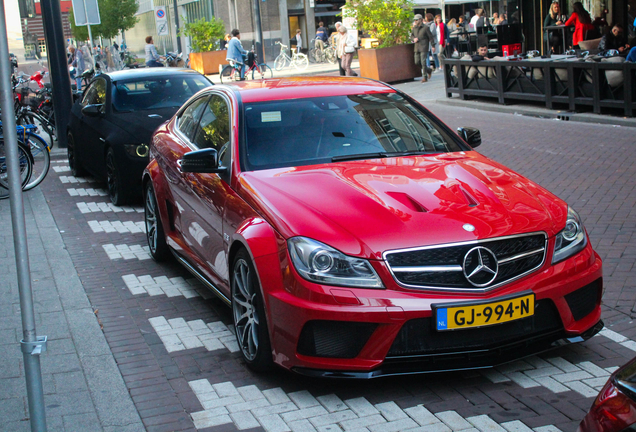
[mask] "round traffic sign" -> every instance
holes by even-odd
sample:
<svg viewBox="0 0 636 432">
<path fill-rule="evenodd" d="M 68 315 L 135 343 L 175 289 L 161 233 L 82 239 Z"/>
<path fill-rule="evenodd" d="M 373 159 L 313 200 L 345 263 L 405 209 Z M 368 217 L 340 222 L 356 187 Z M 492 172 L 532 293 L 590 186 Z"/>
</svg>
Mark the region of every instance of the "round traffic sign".
<svg viewBox="0 0 636 432">
<path fill-rule="evenodd" d="M 165 11 L 163 10 L 157 10 L 156 13 L 157 17 L 160 18 L 164 18 L 165 16 Z"/>
</svg>

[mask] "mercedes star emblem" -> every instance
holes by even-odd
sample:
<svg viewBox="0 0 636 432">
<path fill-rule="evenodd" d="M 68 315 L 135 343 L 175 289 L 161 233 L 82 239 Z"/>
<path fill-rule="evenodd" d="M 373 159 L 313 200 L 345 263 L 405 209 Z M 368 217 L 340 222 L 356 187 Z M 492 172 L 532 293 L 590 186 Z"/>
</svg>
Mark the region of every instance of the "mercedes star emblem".
<svg viewBox="0 0 636 432">
<path fill-rule="evenodd" d="M 475 287 L 483 287 L 487 286 L 494 281 L 498 273 L 498 262 L 496 257 L 492 251 L 487 248 L 479 246 L 468 251 L 464 257 L 463 264 L 463 273 L 467 280 Z"/>
<path fill-rule="evenodd" d="M 475 231 L 475 227 L 472 225 L 467 223 L 463 225 L 463 229 L 469 232 L 471 232 Z"/>
</svg>

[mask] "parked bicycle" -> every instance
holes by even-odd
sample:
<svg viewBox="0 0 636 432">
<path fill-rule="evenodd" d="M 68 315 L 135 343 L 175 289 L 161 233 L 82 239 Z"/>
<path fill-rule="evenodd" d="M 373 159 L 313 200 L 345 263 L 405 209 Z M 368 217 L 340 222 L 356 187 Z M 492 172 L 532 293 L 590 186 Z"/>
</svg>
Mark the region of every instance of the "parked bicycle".
<svg viewBox="0 0 636 432">
<path fill-rule="evenodd" d="M 38 83 L 39 89 L 35 91 L 29 87 L 29 83 L 35 80 L 33 75 L 27 79 L 27 75 L 22 74 L 17 77 L 13 75 L 14 108 L 17 125 L 27 125 L 32 124 L 41 128 L 48 135 L 51 146 L 54 142 L 56 131 L 55 120 L 55 116 L 50 85 Z"/>
<path fill-rule="evenodd" d="M 274 62 L 274 66 L 277 71 L 279 71 L 288 66 L 293 66 L 298 70 L 303 71 L 307 68 L 308 64 L 308 60 L 307 55 L 292 50 L 292 54 L 291 58 L 287 53 L 288 46 L 281 43 L 277 41 L 276 44 L 280 45 L 281 49 L 280 54 L 276 58 Z"/>
<path fill-rule="evenodd" d="M 39 185 L 47 175 L 50 168 L 50 148 L 44 139 L 37 134 L 37 126 L 32 124 L 28 125 L 17 125 L 16 129 L 18 140 L 26 146 L 29 152 L 30 159 L 32 163 L 31 174 L 29 181 L 23 186 L 23 190 L 27 191 Z M 0 121 L 0 138 L 4 138 L 4 132 L 2 129 L 2 124 Z"/>
<path fill-rule="evenodd" d="M 247 79 L 260 79 L 273 78 L 273 70 L 265 63 L 258 63 L 258 57 L 252 48 L 252 52 L 254 56 L 253 60 L 250 65 L 247 66 L 244 77 Z M 221 69 L 220 76 L 221 83 L 226 83 L 238 80 L 240 79 L 240 72 L 241 64 L 230 61 L 230 64 L 226 65 Z M 245 62 L 249 64 L 249 59 Z"/>
<path fill-rule="evenodd" d="M 33 164 L 29 149 L 24 143 L 18 141 L 18 154 L 19 164 L 21 183 L 23 187 L 28 183 L 31 177 Z M 9 197 L 9 190 L 8 173 L 6 153 L 4 139 L 0 137 L 0 199 L 5 199 Z"/>
<path fill-rule="evenodd" d="M 315 43 L 316 39 L 312 39 L 310 43 L 311 48 L 307 54 L 309 62 L 316 63 L 323 63 L 328 62 L 334 64 L 337 62 L 336 51 L 334 47 L 325 43 L 323 49 L 316 48 Z"/>
</svg>

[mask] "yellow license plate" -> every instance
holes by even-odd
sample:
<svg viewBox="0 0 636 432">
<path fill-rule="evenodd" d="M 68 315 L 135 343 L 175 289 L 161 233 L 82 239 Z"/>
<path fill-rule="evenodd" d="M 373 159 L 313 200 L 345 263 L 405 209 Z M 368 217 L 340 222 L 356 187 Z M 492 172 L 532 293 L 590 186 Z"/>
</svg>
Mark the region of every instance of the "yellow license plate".
<svg viewBox="0 0 636 432">
<path fill-rule="evenodd" d="M 534 293 L 522 296 L 494 302 L 481 304 L 469 303 L 462 305 L 454 305 L 447 307 L 440 305 L 435 308 L 436 328 L 441 331 L 459 329 L 481 327 L 498 324 L 529 317 L 534 314 Z"/>
</svg>

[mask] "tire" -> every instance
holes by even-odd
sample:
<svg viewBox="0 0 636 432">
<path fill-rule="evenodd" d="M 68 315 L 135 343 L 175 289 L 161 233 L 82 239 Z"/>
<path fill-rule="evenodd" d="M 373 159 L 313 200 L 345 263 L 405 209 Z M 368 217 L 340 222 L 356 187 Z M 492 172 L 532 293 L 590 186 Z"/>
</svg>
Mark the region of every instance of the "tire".
<svg viewBox="0 0 636 432">
<path fill-rule="evenodd" d="M 29 181 L 32 173 L 32 161 L 30 153 L 27 147 L 22 142 L 18 142 L 18 150 L 20 169 L 21 184 L 23 188 Z M 0 138 L 0 199 L 4 199 L 9 198 L 9 191 L 7 167 L 4 140 Z"/>
<path fill-rule="evenodd" d="M 250 369 L 260 372 L 270 370 L 273 364 L 271 347 L 267 325 L 267 318 L 265 312 L 262 293 L 256 272 L 249 255 L 245 249 L 241 249 L 237 254 L 232 265 L 231 282 L 231 297 L 233 321 L 238 344 L 244 361 Z"/>
<path fill-rule="evenodd" d="M 274 63 L 274 67 L 276 71 L 279 71 L 286 67 L 287 62 L 287 58 L 283 55 L 281 54 L 275 59 Z"/>
<path fill-rule="evenodd" d="M 221 83 L 229 83 L 233 81 L 234 79 L 234 67 L 231 65 L 228 65 L 224 66 L 219 75 L 219 76 Z"/>
<path fill-rule="evenodd" d="M 294 64 L 297 70 L 304 71 L 308 66 L 308 60 L 306 55 L 301 53 L 302 54 L 297 54 L 297 58 L 295 63 Z"/>
<path fill-rule="evenodd" d="M 22 111 L 19 115 L 16 120 L 16 125 L 25 125 L 32 124 L 37 126 L 47 134 L 49 139 L 49 148 L 53 147 L 55 136 L 55 129 L 47 119 L 38 114 L 28 111 Z"/>
<path fill-rule="evenodd" d="M 313 48 L 309 50 L 307 55 L 310 63 L 315 63 L 317 62 L 316 55 L 316 50 L 317 49 Z"/>
<path fill-rule="evenodd" d="M 49 148 L 45 140 L 37 135 L 32 134 L 27 136 L 27 139 L 25 143 L 29 148 L 31 153 L 33 166 L 32 167 L 32 173 L 29 182 L 23 186 L 23 190 L 26 191 L 32 189 L 40 184 L 44 179 L 48 173 L 50 166 L 50 157 Z"/>
<path fill-rule="evenodd" d="M 72 175 L 76 177 L 83 177 L 87 175 L 87 172 L 78 159 L 75 144 L 74 138 L 71 132 L 68 132 L 67 139 L 67 157 L 69 166 L 71 170 Z"/>
<path fill-rule="evenodd" d="M 112 203 L 117 206 L 121 206 L 125 204 L 129 201 L 129 194 L 122 183 L 121 175 L 117 166 L 114 152 L 112 148 L 109 148 L 107 152 L 106 159 L 107 183 L 108 194 Z"/>
<path fill-rule="evenodd" d="M 144 186 L 144 218 L 146 229 L 146 236 L 151 256 L 155 261 L 160 262 L 167 260 L 170 256 L 170 252 L 166 240 L 153 186 L 151 180 Z"/>
<path fill-rule="evenodd" d="M 331 49 L 325 49 L 325 57 L 328 62 L 332 64 L 336 64 L 337 63 L 337 59 L 336 55 L 335 50 Z"/>
<path fill-rule="evenodd" d="M 271 68 L 266 64 L 262 63 L 252 70 L 252 79 L 264 79 L 273 78 L 273 72 Z"/>
</svg>

